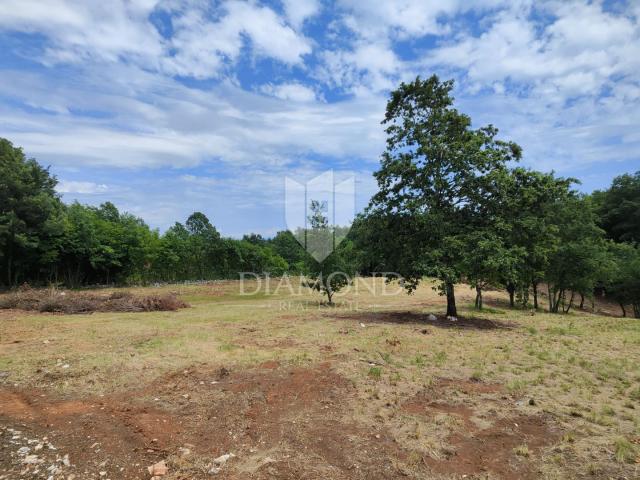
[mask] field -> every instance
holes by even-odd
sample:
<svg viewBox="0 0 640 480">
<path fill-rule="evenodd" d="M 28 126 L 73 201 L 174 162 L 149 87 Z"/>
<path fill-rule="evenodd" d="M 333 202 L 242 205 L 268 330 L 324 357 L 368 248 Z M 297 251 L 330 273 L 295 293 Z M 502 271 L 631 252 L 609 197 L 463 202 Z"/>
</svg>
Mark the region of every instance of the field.
<svg viewBox="0 0 640 480">
<path fill-rule="evenodd" d="M 371 279 L 362 279 L 332 307 L 320 305 L 318 295 L 278 287 L 277 279 L 254 295 L 242 295 L 238 281 L 129 290 L 136 294 L 175 293 L 191 307 L 169 312 L 122 312 L 67 315 L 10 310 L 0 311 L 0 479 L 28 478 L 75 479 L 150 479 L 148 467 L 164 460 L 168 472 L 161 479 L 390 479 L 495 479 L 640 478 L 640 321 L 611 316 L 615 309 L 597 303 L 596 314 L 585 311 L 560 316 L 509 309 L 503 292 L 487 292 L 484 312 L 474 311 L 472 291 L 463 284 L 457 287 L 460 318 L 453 322 L 443 317 L 444 302 L 427 282 L 413 295 L 393 295 L 395 288 Z M 154 473 L 163 474 L 162 463 Z"/>
</svg>

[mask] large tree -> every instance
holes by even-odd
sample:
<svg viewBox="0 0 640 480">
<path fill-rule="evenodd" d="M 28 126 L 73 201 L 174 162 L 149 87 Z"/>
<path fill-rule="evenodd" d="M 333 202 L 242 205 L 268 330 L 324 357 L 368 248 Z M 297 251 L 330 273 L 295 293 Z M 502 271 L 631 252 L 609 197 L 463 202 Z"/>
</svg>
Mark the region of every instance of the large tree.
<svg viewBox="0 0 640 480">
<path fill-rule="evenodd" d="M 62 206 L 55 191 L 56 179 L 33 159 L 27 159 L 21 149 L 15 147 L 7 140 L 0 137 L 0 284 L 14 285 L 19 282 L 39 279 L 42 274 L 48 275 L 57 257 L 58 241 L 62 230 L 61 216 Z"/>
<path fill-rule="evenodd" d="M 495 170 L 504 168 L 507 161 L 520 159 L 521 149 L 514 143 L 496 139 L 498 130 L 490 125 L 476 129 L 472 128 L 471 118 L 454 108 L 452 95 L 453 81 L 441 81 L 435 75 L 425 80 L 418 77 L 415 81 L 401 84 L 399 88 L 391 93 L 383 123 L 386 127 L 387 145 L 382 157 L 380 170 L 375 173 L 380 191 L 372 199 L 371 212 L 388 225 L 399 223 L 403 231 L 386 230 L 386 236 L 394 237 L 399 233 L 399 242 L 387 242 L 388 247 L 407 260 L 391 266 L 406 278 L 406 287 L 412 290 L 423 275 L 435 276 L 441 281 L 441 292 L 447 296 L 447 315 L 456 316 L 454 284 L 462 279 L 463 237 L 475 229 L 491 223 L 484 211 L 491 192 L 487 189 L 488 177 Z"/>
</svg>

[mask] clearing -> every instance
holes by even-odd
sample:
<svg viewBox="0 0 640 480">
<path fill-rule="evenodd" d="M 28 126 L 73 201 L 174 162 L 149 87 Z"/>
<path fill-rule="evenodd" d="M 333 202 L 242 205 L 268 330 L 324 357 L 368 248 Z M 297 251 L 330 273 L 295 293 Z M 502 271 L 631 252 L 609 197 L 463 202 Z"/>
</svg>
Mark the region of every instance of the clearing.
<svg viewBox="0 0 640 480">
<path fill-rule="evenodd" d="M 319 306 L 317 294 L 293 294 L 284 288 L 272 295 L 278 281 L 256 295 L 242 295 L 238 282 L 228 281 L 194 285 L 128 289 L 134 294 L 155 295 L 174 294 L 191 306 L 174 311 L 116 312 L 68 315 L 0 309 L 0 479 L 150 479 L 148 467 L 164 460 L 168 472 L 161 479 L 486 479 L 640 478 L 640 321 L 603 315 L 616 309 L 597 303 L 596 314 L 585 311 L 556 315 L 509 309 L 503 292 L 486 292 L 487 309 L 481 313 L 472 308 L 474 292 L 461 284 L 457 289 L 461 317 L 455 323 L 441 316 L 445 303 L 426 282 L 414 295 L 384 295 L 381 280 L 361 279 L 333 307 Z M 214 459 L 230 452 L 236 456 L 214 463 Z"/>
</svg>

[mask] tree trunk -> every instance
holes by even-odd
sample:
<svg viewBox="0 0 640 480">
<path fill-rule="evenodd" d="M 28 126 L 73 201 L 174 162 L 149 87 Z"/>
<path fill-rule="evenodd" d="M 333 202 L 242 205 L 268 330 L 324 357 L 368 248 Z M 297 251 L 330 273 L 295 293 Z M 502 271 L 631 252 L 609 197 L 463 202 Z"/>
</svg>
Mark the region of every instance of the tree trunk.
<svg viewBox="0 0 640 480">
<path fill-rule="evenodd" d="M 328 299 L 328 304 L 331 305 L 333 304 L 332 300 L 333 294 L 332 290 L 329 288 L 327 288 L 326 291 Z"/>
<path fill-rule="evenodd" d="M 510 303 L 510 307 L 514 309 L 515 303 L 514 297 L 515 293 L 515 285 L 511 283 L 507 284 L 507 290 L 509 294 Z"/>
<path fill-rule="evenodd" d="M 478 309 L 482 309 L 483 306 L 482 291 L 481 287 L 477 286 L 476 287 L 476 292 L 475 307 Z"/>
<path fill-rule="evenodd" d="M 538 308 L 538 289 L 537 291 L 538 283 L 535 281 L 532 282 L 534 309 L 537 310 Z"/>
<path fill-rule="evenodd" d="M 639 319 L 640 317 L 640 304 L 636 303 L 633 303 L 634 318 Z"/>
<path fill-rule="evenodd" d="M 585 297 L 584 293 L 580 293 L 581 297 L 581 300 L 579 308 L 582 310 L 584 306 L 584 303 Z"/>
<path fill-rule="evenodd" d="M 626 317 L 626 310 L 624 305 L 621 301 L 620 304 L 620 306 L 622 310 L 623 316 L 624 317 Z"/>
<path fill-rule="evenodd" d="M 447 309 L 446 316 L 452 316 L 457 317 L 457 312 L 455 298 L 454 284 L 449 282 L 445 284 L 445 289 L 447 301 Z"/>
<path fill-rule="evenodd" d="M 575 292 L 572 291 L 570 299 L 566 309 L 563 309 L 564 313 L 568 313 L 572 307 L 575 295 Z M 564 304 L 564 301 L 563 302 Z"/>
</svg>

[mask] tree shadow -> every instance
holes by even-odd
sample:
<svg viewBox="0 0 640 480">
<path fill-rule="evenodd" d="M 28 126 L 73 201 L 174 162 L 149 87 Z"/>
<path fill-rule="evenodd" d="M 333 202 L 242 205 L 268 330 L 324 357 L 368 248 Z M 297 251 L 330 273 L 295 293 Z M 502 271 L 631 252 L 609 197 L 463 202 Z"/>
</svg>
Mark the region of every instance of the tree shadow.
<svg viewBox="0 0 640 480">
<path fill-rule="evenodd" d="M 454 329 L 489 330 L 507 330 L 516 328 L 518 325 L 508 322 L 476 317 L 457 317 L 456 321 L 449 320 L 446 316 L 434 316 L 431 314 L 419 313 L 408 311 L 387 311 L 385 312 L 352 312 L 336 315 L 336 318 L 346 320 L 352 320 L 364 323 L 385 323 L 406 324 L 420 326 L 431 326 L 439 328 Z"/>
</svg>

